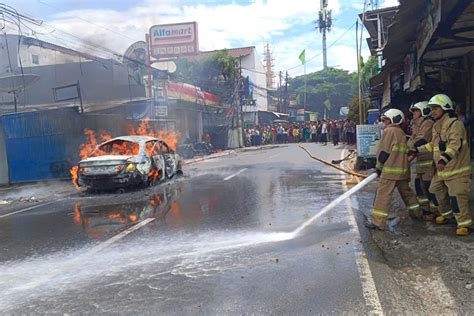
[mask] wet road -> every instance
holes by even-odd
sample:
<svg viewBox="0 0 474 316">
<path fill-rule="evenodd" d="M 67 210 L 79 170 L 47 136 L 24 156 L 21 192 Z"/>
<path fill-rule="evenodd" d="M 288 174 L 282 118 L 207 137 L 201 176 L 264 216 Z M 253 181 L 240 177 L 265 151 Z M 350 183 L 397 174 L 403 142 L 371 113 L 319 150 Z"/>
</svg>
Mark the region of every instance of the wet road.
<svg viewBox="0 0 474 316">
<path fill-rule="evenodd" d="M 251 314 L 274 313 L 303 314 L 351 312 L 362 314 L 382 311 L 349 201 L 323 215 L 296 237 L 292 232 L 346 190 L 341 174 L 311 159 L 294 144 L 269 150 L 245 152 L 188 166 L 183 177 L 146 190 L 117 195 L 101 195 L 90 197 L 73 196 L 17 214 L 0 218 L 0 312 L 29 313 L 77 313 L 81 312 L 195 314 Z M 342 150 L 308 143 L 307 148 L 315 154 L 328 160 L 341 158 Z"/>
</svg>

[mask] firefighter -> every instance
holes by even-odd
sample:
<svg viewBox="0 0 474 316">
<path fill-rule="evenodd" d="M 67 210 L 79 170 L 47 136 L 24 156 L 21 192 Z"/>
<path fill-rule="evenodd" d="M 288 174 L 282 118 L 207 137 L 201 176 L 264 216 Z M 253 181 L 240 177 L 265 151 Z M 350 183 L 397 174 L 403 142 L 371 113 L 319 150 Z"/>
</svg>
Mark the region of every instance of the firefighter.
<svg viewBox="0 0 474 316">
<path fill-rule="evenodd" d="M 431 109 L 428 105 L 427 100 L 413 104 L 410 108 L 410 112 L 414 113 L 411 127 L 412 129 L 412 135 L 408 141 L 408 145 L 410 149 L 409 154 L 409 162 L 416 158 L 416 167 L 415 192 L 423 213 L 423 219 L 427 221 L 433 221 L 438 213 L 437 212 L 436 201 L 433 194 L 428 192 L 434 172 L 433 157 L 432 152 L 416 153 L 414 146 L 415 143 L 423 140 L 427 142 L 431 142 L 432 133 L 432 129 L 434 122 L 431 116 Z"/>
<path fill-rule="evenodd" d="M 455 117 L 453 103 L 447 95 L 439 94 L 432 97 L 429 102 L 435 122 L 432 133 L 432 138 L 431 142 L 421 140 L 414 144 L 419 152 L 433 152 L 433 160 L 436 167 L 435 173 L 430 186 L 429 191 L 435 195 L 437 202 L 440 215 L 436 219 L 436 224 L 444 224 L 454 216 L 457 223 L 456 235 L 461 236 L 465 236 L 469 234 L 469 230 L 472 226 L 472 220 L 469 207 L 469 198 L 471 182 L 471 174 L 470 153 L 466 130 L 462 122 Z"/>
<path fill-rule="evenodd" d="M 390 209 L 392 193 L 396 187 L 409 211 L 410 217 L 421 218 L 421 210 L 415 194 L 409 186 L 410 174 L 408 159 L 408 149 L 406 136 L 400 125 L 404 122 L 404 116 L 403 112 L 397 109 L 389 109 L 381 116 L 385 127 L 377 151 L 377 162 L 376 166 L 377 172 L 380 178 L 373 209 L 371 213 L 371 222 L 366 225 L 370 228 L 384 230 Z"/>
</svg>

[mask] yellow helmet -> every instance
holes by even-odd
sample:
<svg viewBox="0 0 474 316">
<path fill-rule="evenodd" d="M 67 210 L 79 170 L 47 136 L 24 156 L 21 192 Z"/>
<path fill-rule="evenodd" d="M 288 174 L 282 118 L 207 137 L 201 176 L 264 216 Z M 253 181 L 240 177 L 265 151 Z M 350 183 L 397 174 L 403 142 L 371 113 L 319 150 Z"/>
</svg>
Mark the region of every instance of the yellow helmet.
<svg viewBox="0 0 474 316">
<path fill-rule="evenodd" d="M 445 111 L 449 111 L 454 110 L 453 102 L 452 101 L 449 96 L 448 96 L 444 94 L 437 94 L 431 98 L 429 102 L 429 106 L 432 107 L 438 106 L 442 108 Z"/>
<path fill-rule="evenodd" d="M 410 108 L 410 112 L 414 113 L 414 110 L 420 110 L 423 118 L 431 115 L 431 109 L 428 105 L 428 103 L 427 101 L 424 101 L 413 104 Z"/>
<path fill-rule="evenodd" d="M 390 120 L 392 124 L 396 124 L 399 125 L 403 123 L 404 121 L 404 115 L 402 111 L 397 109 L 390 109 L 386 111 L 381 115 L 381 116 L 382 119 L 386 118 Z"/>
</svg>

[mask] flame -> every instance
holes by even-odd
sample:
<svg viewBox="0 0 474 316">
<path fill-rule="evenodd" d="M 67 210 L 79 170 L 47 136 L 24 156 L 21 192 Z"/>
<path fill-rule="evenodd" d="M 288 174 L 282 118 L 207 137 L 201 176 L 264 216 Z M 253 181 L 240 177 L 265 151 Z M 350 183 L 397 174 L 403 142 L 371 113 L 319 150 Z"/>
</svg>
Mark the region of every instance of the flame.
<svg viewBox="0 0 474 316">
<path fill-rule="evenodd" d="M 153 180 L 151 181 L 156 181 L 159 177 L 160 173 L 159 170 L 155 169 L 153 169 L 148 173 L 148 177 Z"/>
<path fill-rule="evenodd" d="M 130 218 L 131 222 L 136 222 L 138 220 L 138 216 L 134 214 L 129 216 L 131 217 Z"/>
<path fill-rule="evenodd" d="M 74 166 L 70 169 L 70 173 L 72 177 L 72 182 L 76 190 L 79 190 L 78 177 L 78 170 L 79 166 L 77 165 L 75 166 Z"/>
<path fill-rule="evenodd" d="M 97 145 L 113 138 L 111 135 L 104 131 L 99 131 L 99 138 L 93 130 L 86 128 L 84 132 L 87 142 L 81 145 L 79 149 L 79 155 L 81 160 L 86 159 L 92 155 L 97 156 L 113 154 L 128 155 L 136 155 L 138 152 L 138 148 L 125 143 L 112 144 L 112 152 L 104 152 L 96 149 Z M 175 131 L 170 131 L 164 130 L 155 132 L 148 122 L 151 121 L 147 118 L 142 120 L 138 126 L 131 124 L 127 126 L 128 135 L 150 136 L 165 141 L 169 147 L 175 151 L 179 140 L 179 133 Z M 78 166 L 74 166 L 70 170 L 74 187 L 79 191 L 78 178 Z M 148 175 L 155 180 L 159 175 L 158 171 L 156 169 Z"/>
</svg>

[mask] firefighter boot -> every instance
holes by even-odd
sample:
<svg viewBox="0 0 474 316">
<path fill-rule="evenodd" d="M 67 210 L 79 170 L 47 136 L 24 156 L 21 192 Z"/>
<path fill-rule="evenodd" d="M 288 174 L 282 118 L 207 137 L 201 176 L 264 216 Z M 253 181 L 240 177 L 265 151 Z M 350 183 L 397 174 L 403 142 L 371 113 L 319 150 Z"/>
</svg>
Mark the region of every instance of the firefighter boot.
<svg viewBox="0 0 474 316">
<path fill-rule="evenodd" d="M 469 228 L 465 227 L 459 227 L 458 229 L 457 227 L 456 234 L 458 236 L 468 236 L 470 232 L 469 233 Z"/>
<path fill-rule="evenodd" d="M 445 224 L 447 222 L 447 218 L 443 217 L 445 216 L 439 215 L 441 216 L 436 217 L 436 224 L 441 225 Z"/>
<path fill-rule="evenodd" d="M 386 219 L 382 217 L 376 216 L 372 216 L 371 219 L 371 227 L 367 226 L 369 228 L 379 230 L 385 230 L 386 223 Z"/>
</svg>

